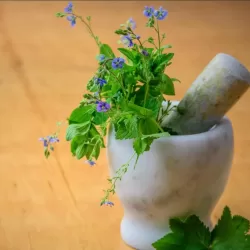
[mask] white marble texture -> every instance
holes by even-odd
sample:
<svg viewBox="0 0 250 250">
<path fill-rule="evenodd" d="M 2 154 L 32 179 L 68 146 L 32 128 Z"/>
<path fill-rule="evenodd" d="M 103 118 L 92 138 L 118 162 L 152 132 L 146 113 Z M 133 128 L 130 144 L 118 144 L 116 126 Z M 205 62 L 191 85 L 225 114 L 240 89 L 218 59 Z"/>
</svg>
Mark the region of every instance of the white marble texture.
<svg viewBox="0 0 250 250">
<path fill-rule="evenodd" d="M 145 153 L 141 156 L 135 169 L 133 169 L 134 161 L 128 171 L 123 177 L 122 181 L 118 182 L 116 192 L 122 203 L 124 208 L 124 216 L 121 223 L 121 235 L 123 240 L 130 246 L 140 250 L 148 250 L 155 249 L 150 245 L 169 231 L 168 222 L 170 217 L 187 215 L 188 214 L 197 214 L 206 224 L 210 226 L 210 217 L 212 212 L 226 185 L 230 171 L 233 155 L 233 133 L 231 122 L 225 117 L 217 126 L 207 132 L 193 135 L 179 136 L 175 136 L 157 139 L 152 145 L 150 151 Z M 112 129 L 108 138 L 108 148 L 107 153 L 109 161 L 111 175 L 134 154 L 131 140 L 116 141 Z"/>
</svg>

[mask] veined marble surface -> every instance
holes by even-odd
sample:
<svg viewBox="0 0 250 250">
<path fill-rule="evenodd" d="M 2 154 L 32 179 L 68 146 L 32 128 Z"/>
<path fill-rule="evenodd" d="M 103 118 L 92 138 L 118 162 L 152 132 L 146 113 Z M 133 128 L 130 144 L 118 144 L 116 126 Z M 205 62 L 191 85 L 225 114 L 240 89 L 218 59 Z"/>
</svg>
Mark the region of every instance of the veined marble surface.
<svg viewBox="0 0 250 250">
<path fill-rule="evenodd" d="M 181 216 L 185 216 L 189 214 L 196 214 L 209 226 L 211 226 L 210 217 L 213 210 L 224 189 L 228 179 L 232 162 L 233 152 L 233 132 L 231 123 L 227 118 L 223 118 L 220 124 L 207 132 L 199 134 L 182 136 L 173 136 L 165 138 L 161 138 L 154 141 L 149 152 L 145 152 L 139 159 L 138 164 L 134 170 L 134 161 L 132 161 L 129 169 L 120 182 L 117 182 L 117 187 L 116 191 L 124 207 L 124 216 L 121 225 L 121 234 L 124 241 L 129 245 L 140 250 L 152 250 L 151 244 L 169 231 L 168 221 L 170 217 Z M 131 140 L 119 141 L 115 139 L 113 130 L 109 133 L 108 150 L 108 156 L 110 164 L 111 176 L 120 166 L 128 161 L 134 153 Z"/>
</svg>

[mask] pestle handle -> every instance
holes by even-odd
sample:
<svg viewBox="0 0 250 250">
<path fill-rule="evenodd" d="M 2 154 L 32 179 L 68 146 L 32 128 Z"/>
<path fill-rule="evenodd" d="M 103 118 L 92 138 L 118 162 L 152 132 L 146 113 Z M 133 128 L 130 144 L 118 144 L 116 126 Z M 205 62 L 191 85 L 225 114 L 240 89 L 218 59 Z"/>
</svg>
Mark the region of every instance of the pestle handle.
<svg viewBox="0 0 250 250">
<path fill-rule="evenodd" d="M 226 54 L 220 53 L 215 56 L 193 83 L 179 104 L 177 109 L 169 114 L 162 122 L 162 127 L 167 127 L 181 135 L 201 133 L 207 131 L 219 122 L 222 118 L 242 96 L 246 92 L 250 85 L 250 73 L 238 60 L 231 56 Z"/>
</svg>

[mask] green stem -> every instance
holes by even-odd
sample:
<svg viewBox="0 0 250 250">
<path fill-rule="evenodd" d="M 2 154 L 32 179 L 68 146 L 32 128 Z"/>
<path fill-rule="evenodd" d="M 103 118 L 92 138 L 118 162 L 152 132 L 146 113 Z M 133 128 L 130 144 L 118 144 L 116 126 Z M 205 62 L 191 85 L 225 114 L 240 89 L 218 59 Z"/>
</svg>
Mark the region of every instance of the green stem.
<svg viewBox="0 0 250 250">
<path fill-rule="evenodd" d="M 159 125 L 155 119 L 150 119 L 154 122 L 155 126 L 156 124 L 157 126 L 161 132 L 165 132 L 164 131 L 160 125 L 160 123 Z"/>
<path fill-rule="evenodd" d="M 158 19 L 156 23 L 157 27 L 156 29 L 157 31 L 158 39 L 159 53 L 160 55 L 161 53 L 160 49 L 161 47 L 161 43 L 160 34 L 158 21 Z"/>
<path fill-rule="evenodd" d="M 149 90 L 149 83 L 147 80 L 146 85 L 146 89 L 144 99 L 144 108 L 146 105 L 146 103 Z"/>
<path fill-rule="evenodd" d="M 100 47 L 101 43 L 99 42 L 97 38 L 94 34 L 92 30 L 90 25 L 82 18 L 82 16 L 77 15 L 72 12 L 72 15 L 75 16 L 75 17 L 80 19 L 82 23 L 83 22 L 84 23 L 88 30 L 88 31 L 90 34 L 94 39 L 98 47 Z"/>
</svg>

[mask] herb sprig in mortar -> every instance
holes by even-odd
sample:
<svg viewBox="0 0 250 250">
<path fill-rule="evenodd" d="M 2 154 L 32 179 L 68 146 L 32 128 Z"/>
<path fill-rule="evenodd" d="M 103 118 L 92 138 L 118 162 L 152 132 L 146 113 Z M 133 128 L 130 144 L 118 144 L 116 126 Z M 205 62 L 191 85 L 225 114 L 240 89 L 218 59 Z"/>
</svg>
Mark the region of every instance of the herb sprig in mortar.
<svg viewBox="0 0 250 250">
<path fill-rule="evenodd" d="M 65 7 L 64 12 L 57 12 L 56 17 L 65 18 L 73 27 L 79 22 L 84 24 L 88 32 L 94 40 L 99 50 L 99 55 L 97 56 L 98 66 L 94 75 L 87 84 L 87 89 L 88 93 L 84 95 L 78 107 L 74 109 L 67 120 L 68 124 L 66 135 L 66 140 L 71 142 L 71 153 L 78 159 L 86 158 L 88 163 L 93 167 L 100 154 L 100 150 L 105 147 L 104 140 L 109 126 L 113 126 L 115 131 L 115 136 L 117 140 L 121 140 L 132 139 L 135 153 L 131 157 L 124 165 L 119 168 L 114 177 L 108 180 L 110 183 L 110 188 L 106 190 L 103 198 L 100 204 L 113 205 L 109 196 L 115 193 L 116 182 L 120 180 L 127 170 L 130 165 L 131 161 L 135 157 L 137 162 L 140 155 L 149 150 L 151 145 L 154 140 L 160 137 L 170 136 L 172 132 L 167 129 L 161 127 L 161 123 L 164 117 L 170 112 L 171 102 L 169 101 L 166 109 L 162 110 L 162 102 L 166 100 L 164 95 L 175 95 L 174 81 L 180 81 L 165 74 L 165 70 L 171 63 L 174 53 L 164 53 L 165 49 L 171 48 L 171 45 L 162 45 L 167 36 L 160 33 L 160 23 L 168 16 L 168 12 L 161 7 L 155 10 L 153 7 L 145 7 L 143 13 L 146 18 L 146 26 L 152 29 L 156 32 L 156 38 L 150 37 L 144 40 L 137 34 L 136 23 L 132 17 L 128 21 L 120 26 L 115 32 L 120 38 L 119 43 L 123 45 L 115 54 L 109 45 L 101 42 L 92 29 L 90 16 L 85 18 L 75 13 L 73 4 L 71 2 Z M 45 156 L 49 157 L 51 148 L 48 147 L 48 143 L 44 143 L 45 152 Z M 56 133 L 51 141 L 56 142 L 57 135 Z"/>
</svg>

